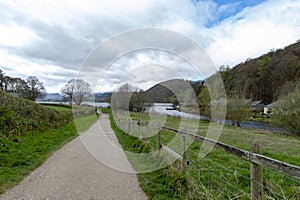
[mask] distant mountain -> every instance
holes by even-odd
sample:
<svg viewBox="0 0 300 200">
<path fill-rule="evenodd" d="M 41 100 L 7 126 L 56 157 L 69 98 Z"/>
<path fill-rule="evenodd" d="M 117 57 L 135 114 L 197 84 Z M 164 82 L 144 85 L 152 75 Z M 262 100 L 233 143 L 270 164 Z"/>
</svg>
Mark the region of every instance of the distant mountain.
<svg viewBox="0 0 300 200">
<path fill-rule="evenodd" d="M 174 93 L 184 96 L 189 95 L 187 94 L 189 89 L 194 90 L 189 92 L 194 92 L 196 96 L 199 94 L 201 84 L 204 82 L 200 81 L 192 81 L 180 79 L 172 79 L 155 85 L 146 91 L 147 95 L 156 103 L 167 103 L 172 101 L 172 99 L 176 98 Z"/>
<path fill-rule="evenodd" d="M 58 93 L 48 93 L 42 98 L 37 98 L 36 101 L 39 102 L 59 102 L 64 100 L 63 96 Z M 94 102 L 106 102 L 107 100 L 108 95 L 112 94 L 110 93 L 96 93 L 94 94 L 95 98 L 95 100 L 93 97 L 93 93 L 89 99 L 93 101 L 94 100 L 96 101 Z"/>
<path fill-rule="evenodd" d="M 248 59 L 243 63 L 241 63 L 231 69 L 227 68 L 220 71 L 224 82 L 227 94 L 234 94 L 255 100 L 262 100 L 266 103 L 270 103 L 276 100 L 282 94 L 289 92 L 295 86 L 295 82 L 300 80 L 300 42 L 288 46 L 283 49 L 273 50 L 266 54 L 254 59 Z"/>
<path fill-rule="evenodd" d="M 106 102 L 108 97 L 111 93 L 95 93 L 95 102 Z"/>
<path fill-rule="evenodd" d="M 63 97 L 58 93 L 48 93 L 42 98 L 37 98 L 36 101 L 39 102 L 59 102 L 63 100 Z"/>
</svg>

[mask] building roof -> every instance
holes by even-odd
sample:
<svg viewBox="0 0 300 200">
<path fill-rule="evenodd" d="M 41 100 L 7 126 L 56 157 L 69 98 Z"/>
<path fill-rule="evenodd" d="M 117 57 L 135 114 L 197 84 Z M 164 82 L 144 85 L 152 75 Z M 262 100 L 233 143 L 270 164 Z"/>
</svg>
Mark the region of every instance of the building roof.
<svg viewBox="0 0 300 200">
<path fill-rule="evenodd" d="M 262 103 L 263 104 L 265 104 L 261 101 L 263 100 L 258 100 L 260 101 L 253 101 L 251 105 L 252 107 L 256 107 L 258 105 Z"/>
<path fill-rule="evenodd" d="M 280 102 L 278 101 L 274 101 L 276 102 L 273 102 L 265 106 L 265 107 L 269 107 L 269 108 L 278 106 Z"/>
<path fill-rule="evenodd" d="M 244 103 L 246 104 L 244 105 L 251 105 L 252 103 L 252 99 L 245 99 Z"/>
</svg>

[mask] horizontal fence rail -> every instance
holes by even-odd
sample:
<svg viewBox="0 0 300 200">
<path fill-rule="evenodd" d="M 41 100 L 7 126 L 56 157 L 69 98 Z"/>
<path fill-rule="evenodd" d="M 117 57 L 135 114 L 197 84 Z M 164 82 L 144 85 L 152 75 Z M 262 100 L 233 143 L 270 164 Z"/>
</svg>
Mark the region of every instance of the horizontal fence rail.
<svg viewBox="0 0 300 200">
<path fill-rule="evenodd" d="M 171 149 L 164 145 L 160 145 L 162 146 L 162 150 L 166 151 L 167 152 L 175 158 L 181 161 L 183 161 L 183 157 L 179 154 Z"/>
<path fill-rule="evenodd" d="M 294 177 L 300 179 L 300 167 L 298 166 L 287 163 L 258 154 L 241 149 L 232 146 L 216 141 L 210 139 L 205 137 L 189 133 L 184 131 L 180 131 L 176 129 L 164 126 L 163 125 L 162 129 L 168 131 L 187 136 L 201 142 L 205 141 L 213 145 L 217 148 L 226 152 L 240 157 L 253 163 L 255 163 L 275 170 L 280 171 L 286 174 Z M 148 123 L 143 122 L 139 122 L 139 125 L 148 125 Z"/>
<path fill-rule="evenodd" d="M 244 158 L 244 159 L 257 164 L 282 172 L 286 174 L 300 179 L 300 167 L 274 159 L 264 156 L 260 154 L 253 153 L 248 151 L 233 147 L 229 145 L 209 139 L 198 135 L 196 135 L 182 131 L 179 131 L 173 128 L 167 127 L 162 127 L 163 130 L 165 130 L 173 132 L 177 134 L 180 134 L 185 135 L 194 139 L 198 141 L 204 141 L 208 142 L 212 144 L 217 148 L 227 152 L 228 153 Z"/>
<path fill-rule="evenodd" d="M 185 173 L 188 163 L 186 150 L 186 138 L 191 138 L 197 141 L 201 142 L 205 142 L 209 144 L 213 145 L 213 147 L 221 150 L 233 155 L 238 156 L 250 162 L 250 169 L 251 191 L 251 200 L 258 200 L 263 199 L 263 166 L 282 172 L 287 175 L 300 179 L 300 167 L 261 155 L 261 148 L 259 144 L 253 143 L 251 146 L 251 151 L 248 151 L 231 146 L 202 136 L 193 134 L 188 132 L 164 126 L 150 125 L 149 123 L 138 120 L 136 123 L 139 132 L 141 126 L 145 126 L 146 136 L 147 134 L 147 128 L 152 127 L 160 130 L 157 132 L 157 143 L 159 154 L 162 149 L 177 159 L 181 161 L 182 165 L 182 169 Z M 180 134 L 182 137 L 183 151 L 183 155 L 181 155 L 161 143 L 161 131 L 163 130 L 168 131 L 175 134 Z M 134 129 L 135 120 L 130 120 L 127 127 L 129 131 Z M 118 119 L 119 123 L 121 121 Z"/>
</svg>

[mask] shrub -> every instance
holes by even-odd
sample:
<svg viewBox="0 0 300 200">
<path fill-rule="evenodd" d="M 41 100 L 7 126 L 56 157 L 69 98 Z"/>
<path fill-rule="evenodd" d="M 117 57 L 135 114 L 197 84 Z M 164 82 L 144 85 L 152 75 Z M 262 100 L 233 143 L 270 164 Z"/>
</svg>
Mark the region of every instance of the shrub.
<svg viewBox="0 0 300 200">
<path fill-rule="evenodd" d="M 53 128 L 57 128 L 66 124 L 72 121 L 73 119 L 72 111 L 63 111 L 59 112 L 53 109 L 48 108 L 27 100 L 21 98 L 15 97 L 5 92 L 0 90 L 0 134 L 9 137 L 13 135 L 18 135 L 23 134 L 34 131 L 42 131 Z"/>
<path fill-rule="evenodd" d="M 280 98 L 277 105 L 274 109 L 274 114 L 272 118 L 271 122 L 277 125 L 278 126 L 285 128 L 289 130 L 295 135 L 296 135 L 300 136 L 300 90 L 298 89 L 293 92 L 292 92 L 287 95 Z"/>
</svg>

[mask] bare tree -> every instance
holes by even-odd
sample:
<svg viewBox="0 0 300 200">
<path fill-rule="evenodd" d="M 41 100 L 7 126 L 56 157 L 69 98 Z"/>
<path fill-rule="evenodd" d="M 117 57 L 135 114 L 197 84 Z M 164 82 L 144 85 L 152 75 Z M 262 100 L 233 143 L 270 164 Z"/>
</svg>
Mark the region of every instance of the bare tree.
<svg viewBox="0 0 300 200">
<path fill-rule="evenodd" d="M 25 89 L 25 90 L 22 95 L 23 97 L 28 99 L 34 101 L 39 97 L 43 97 L 46 93 L 45 89 L 42 82 L 40 82 L 36 76 L 29 76 L 26 81 L 27 85 Z"/>
<path fill-rule="evenodd" d="M 250 113 L 249 106 L 249 101 L 245 99 L 240 98 L 236 96 L 232 96 L 227 99 L 227 119 L 230 119 L 232 123 L 233 127 L 235 124 L 239 127 L 240 127 L 240 123 L 243 119 L 247 119 L 248 118 Z"/>
<path fill-rule="evenodd" d="M 81 105 L 81 104 L 91 91 L 90 86 L 88 83 L 81 79 L 71 79 L 61 90 L 62 93 L 66 95 L 69 100 L 73 102 L 77 105 Z"/>
<path fill-rule="evenodd" d="M 4 90 L 4 80 L 5 76 L 2 70 L 0 68 L 0 89 L 3 90 Z"/>
<path fill-rule="evenodd" d="M 201 115 L 203 115 L 209 117 L 211 116 L 211 99 L 210 94 L 208 88 L 209 87 L 203 87 L 202 86 L 201 91 L 198 96 L 198 101 Z"/>
<path fill-rule="evenodd" d="M 149 97 L 145 91 L 141 90 L 134 92 L 131 97 L 129 103 L 129 110 L 132 111 L 138 112 L 142 112 L 146 111 L 146 107 L 153 104 L 150 97 Z"/>
<path fill-rule="evenodd" d="M 131 85 L 127 83 L 122 85 L 117 89 L 117 91 L 113 93 L 111 100 L 111 105 L 113 109 L 121 110 L 126 111 L 130 110 L 129 109 L 129 105 L 131 96 L 137 89 L 138 88 L 135 88 Z"/>
<path fill-rule="evenodd" d="M 20 94 L 25 92 L 28 88 L 27 84 L 23 79 L 19 78 L 13 78 L 9 77 L 6 82 L 6 86 L 7 92 L 9 92 L 20 93 Z"/>
<path fill-rule="evenodd" d="M 114 93 L 113 96 L 111 104 L 114 109 L 118 109 L 126 111 L 144 112 L 146 109 L 146 107 L 152 104 L 152 100 L 149 97 L 144 91 L 137 88 L 127 83 L 118 88 L 117 92 Z"/>
</svg>

